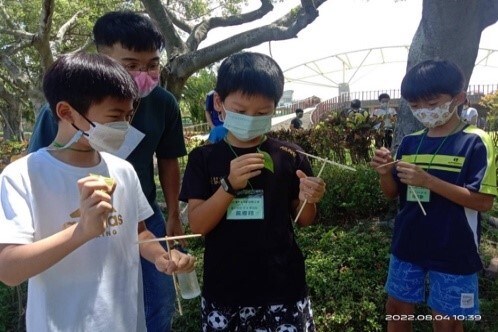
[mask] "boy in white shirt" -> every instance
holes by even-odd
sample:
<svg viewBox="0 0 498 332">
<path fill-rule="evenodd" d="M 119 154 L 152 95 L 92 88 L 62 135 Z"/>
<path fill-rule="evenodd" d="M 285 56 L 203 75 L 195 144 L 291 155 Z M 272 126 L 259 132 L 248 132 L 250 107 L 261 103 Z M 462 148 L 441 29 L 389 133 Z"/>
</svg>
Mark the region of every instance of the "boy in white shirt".
<svg viewBox="0 0 498 332">
<path fill-rule="evenodd" d="M 28 331 L 100 331 L 108 330 L 127 331 L 146 331 L 141 286 L 140 255 L 155 264 L 158 270 L 168 274 L 192 270 L 194 263 L 191 257 L 176 251 L 166 252 L 158 242 L 137 245 L 138 241 L 155 237 L 145 227 L 143 220 L 153 213 L 142 191 L 135 171 L 129 163 L 106 152 L 120 148 L 128 128 L 128 119 L 133 109 L 132 100 L 137 97 L 137 89 L 133 79 L 120 64 L 105 55 L 77 53 L 58 58 L 44 76 L 43 91 L 58 120 L 58 134 L 51 145 L 16 161 L 6 167 L 0 175 L 0 281 L 8 285 L 17 285 L 29 279 L 26 325 Z M 100 175 L 115 181 L 106 182 Z"/>
</svg>

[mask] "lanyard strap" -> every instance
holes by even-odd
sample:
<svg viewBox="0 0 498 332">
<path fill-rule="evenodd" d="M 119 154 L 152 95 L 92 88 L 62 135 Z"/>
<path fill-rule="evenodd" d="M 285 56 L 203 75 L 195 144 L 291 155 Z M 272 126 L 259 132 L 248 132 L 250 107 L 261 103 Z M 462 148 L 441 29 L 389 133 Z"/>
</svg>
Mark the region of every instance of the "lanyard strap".
<svg viewBox="0 0 498 332">
<path fill-rule="evenodd" d="M 455 133 L 462 123 L 459 121 L 453 130 L 446 136 L 445 137 L 438 147 L 433 155 L 429 164 L 427 170 L 429 170 L 432 164 L 435 157 L 446 141 L 448 137 Z M 428 131 L 428 129 L 427 129 L 421 139 L 418 146 L 416 151 L 414 163 L 416 164 L 418 154 L 421 146 L 424 139 L 427 135 Z"/>
</svg>

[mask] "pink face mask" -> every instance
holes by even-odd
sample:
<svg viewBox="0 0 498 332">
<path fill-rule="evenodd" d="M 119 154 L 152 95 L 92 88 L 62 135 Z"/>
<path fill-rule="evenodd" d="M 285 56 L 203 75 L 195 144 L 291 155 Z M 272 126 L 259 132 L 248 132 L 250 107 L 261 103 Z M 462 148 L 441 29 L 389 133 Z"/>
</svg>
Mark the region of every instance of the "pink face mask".
<svg viewBox="0 0 498 332">
<path fill-rule="evenodd" d="M 131 71 L 130 73 L 133 77 L 137 85 L 140 98 L 146 97 L 159 83 L 159 73 L 154 73 L 150 74 L 146 72 L 140 71 Z"/>
</svg>

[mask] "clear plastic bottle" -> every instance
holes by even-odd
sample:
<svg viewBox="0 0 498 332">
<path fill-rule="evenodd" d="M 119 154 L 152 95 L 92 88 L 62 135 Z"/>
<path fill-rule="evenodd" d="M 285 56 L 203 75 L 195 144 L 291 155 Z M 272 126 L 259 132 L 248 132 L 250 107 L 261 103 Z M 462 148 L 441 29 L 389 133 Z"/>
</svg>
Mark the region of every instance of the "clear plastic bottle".
<svg viewBox="0 0 498 332">
<path fill-rule="evenodd" d="M 184 273 L 176 273 L 176 276 L 181 296 L 184 299 L 191 299 L 196 297 L 200 295 L 201 293 L 200 287 L 198 281 L 196 271 L 195 269 L 190 272 Z M 184 253 L 188 254 L 186 249 L 185 249 L 179 245 L 175 245 L 175 249 L 176 249 Z"/>
</svg>

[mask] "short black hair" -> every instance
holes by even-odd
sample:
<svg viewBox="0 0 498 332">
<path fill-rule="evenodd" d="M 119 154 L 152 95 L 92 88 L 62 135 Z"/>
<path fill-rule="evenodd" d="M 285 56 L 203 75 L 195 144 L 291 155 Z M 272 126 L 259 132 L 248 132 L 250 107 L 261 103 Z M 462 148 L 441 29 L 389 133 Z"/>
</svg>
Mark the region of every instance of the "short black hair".
<svg viewBox="0 0 498 332">
<path fill-rule="evenodd" d="M 378 97 L 378 101 L 380 102 L 381 100 L 386 98 L 389 99 L 390 99 L 390 95 L 386 93 L 381 93 Z"/>
<path fill-rule="evenodd" d="M 295 111 L 296 115 L 298 113 L 304 113 L 303 109 L 299 108 L 298 107 Z"/>
<path fill-rule="evenodd" d="M 215 90 L 223 102 L 230 93 L 239 91 L 243 94 L 250 96 L 261 95 L 273 100 L 276 107 L 283 94 L 284 82 L 284 76 L 282 70 L 275 60 L 264 54 L 253 52 L 238 52 L 226 58 L 219 67 L 216 86 Z"/>
<path fill-rule="evenodd" d="M 94 41 L 98 49 L 103 46 L 111 47 L 118 42 L 126 49 L 137 52 L 162 50 L 165 44 L 163 36 L 151 19 L 143 15 L 130 11 L 115 11 L 104 14 L 97 20 L 93 28 L 93 33 Z"/>
<path fill-rule="evenodd" d="M 92 54 L 83 52 L 79 52 L 61 56 L 50 66 L 43 78 L 43 91 L 46 99 L 49 103 L 55 118 L 58 118 L 56 111 L 56 107 L 59 102 L 64 101 L 68 103 L 77 111 L 82 114 L 86 114 L 92 104 L 98 103 L 102 101 L 107 97 L 111 97 L 122 100 L 129 99 L 134 99 L 138 96 L 136 84 L 130 74 L 117 62 L 108 56 L 101 54 Z"/>
<path fill-rule="evenodd" d="M 361 101 L 358 99 L 353 99 L 351 102 L 350 107 L 352 108 L 359 109 L 361 106 Z"/>
<path fill-rule="evenodd" d="M 401 88 L 401 96 L 407 101 L 412 102 L 431 99 L 441 94 L 447 94 L 453 97 L 464 90 L 466 79 L 461 69 L 454 63 L 448 60 L 426 60 L 416 65 L 408 71 L 402 81 Z"/>
</svg>

